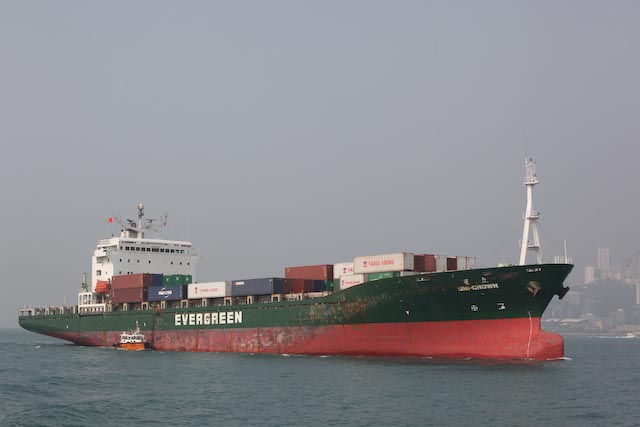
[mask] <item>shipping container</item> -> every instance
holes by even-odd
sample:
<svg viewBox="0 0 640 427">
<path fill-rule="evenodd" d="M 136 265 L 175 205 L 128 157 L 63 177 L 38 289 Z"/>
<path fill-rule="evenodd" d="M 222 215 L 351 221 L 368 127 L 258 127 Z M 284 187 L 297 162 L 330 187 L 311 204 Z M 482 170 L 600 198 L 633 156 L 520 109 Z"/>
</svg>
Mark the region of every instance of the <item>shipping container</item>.
<svg viewBox="0 0 640 427">
<path fill-rule="evenodd" d="M 259 295 L 278 294 L 283 293 L 284 279 L 282 278 L 261 278 L 257 279 L 236 280 L 231 282 L 231 296 L 240 296 Z"/>
<path fill-rule="evenodd" d="M 163 284 L 163 274 L 152 274 L 152 285 L 150 286 L 162 286 Z"/>
<path fill-rule="evenodd" d="M 327 283 L 331 283 L 332 282 L 321 280 L 297 279 L 285 279 L 283 287 L 283 293 L 287 294 L 298 293 L 321 292 L 325 291 L 327 287 Z"/>
<path fill-rule="evenodd" d="M 111 297 L 112 303 L 132 303 L 148 301 L 147 300 L 148 287 L 137 287 L 135 288 L 124 288 L 112 289 L 111 293 Z"/>
<path fill-rule="evenodd" d="M 293 267 L 285 267 L 285 279 L 298 279 L 321 280 L 333 280 L 333 265 L 327 264 L 320 265 L 303 266 Z"/>
<path fill-rule="evenodd" d="M 148 287 L 148 302 L 161 301 L 175 301 L 185 299 L 187 298 L 187 285 L 174 285 L 170 286 L 166 286 Z"/>
<path fill-rule="evenodd" d="M 457 257 L 447 257 L 447 271 L 453 271 L 457 270 Z"/>
<path fill-rule="evenodd" d="M 333 275 L 334 279 L 339 279 L 344 275 L 353 275 L 353 269 L 354 265 L 353 262 L 344 262 L 342 263 L 338 263 L 333 265 Z"/>
<path fill-rule="evenodd" d="M 435 255 L 435 261 L 436 271 L 440 272 L 442 271 L 446 271 L 447 269 L 447 257 L 442 255 Z"/>
<path fill-rule="evenodd" d="M 345 275 L 340 278 L 340 291 L 354 286 L 359 285 L 365 282 L 365 278 L 364 274 L 356 274 L 352 275 Z"/>
<path fill-rule="evenodd" d="M 174 275 L 165 275 L 162 283 L 164 286 L 185 285 L 192 283 L 192 275 L 187 275 L 178 274 Z"/>
<path fill-rule="evenodd" d="M 436 262 L 435 255 L 431 254 L 421 254 L 417 255 L 414 255 L 414 267 L 413 271 L 422 272 L 431 272 L 436 271 Z"/>
<path fill-rule="evenodd" d="M 284 280 L 283 289 L 283 293 L 287 294 L 300 293 L 304 293 L 305 283 L 310 281 L 303 279 L 293 279 L 289 278 Z"/>
<path fill-rule="evenodd" d="M 414 268 L 414 253 L 402 253 L 386 254 L 382 255 L 364 256 L 354 258 L 354 274 L 407 270 L 411 272 Z"/>
<path fill-rule="evenodd" d="M 370 273 L 365 275 L 365 280 L 368 281 L 372 281 L 390 278 L 400 277 L 400 272 L 381 272 L 379 273 Z"/>
<path fill-rule="evenodd" d="M 458 256 L 456 262 L 457 271 L 458 270 L 467 270 L 467 257 L 462 256 Z"/>
<path fill-rule="evenodd" d="M 219 298 L 229 296 L 231 296 L 231 282 L 219 281 L 220 282 L 194 283 L 188 284 L 188 290 L 187 294 L 189 299 L 214 298 Z"/>
<path fill-rule="evenodd" d="M 425 272 L 433 272 L 437 270 L 436 267 L 436 256 L 432 254 L 425 254 L 423 255 L 424 259 L 425 267 Z"/>
<path fill-rule="evenodd" d="M 467 257 L 467 269 L 473 269 L 477 268 L 476 265 L 476 257 Z"/>
<path fill-rule="evenodd" d="M 148 287 L 153 285 L 153 274 L 130 274 L 128 275 L 117 275 L 112 277 L 112 289 L 124 289 L 139 288 Z"/>
<path fill-rule="evenodd" d="M 331 281 L 327 281 L 326 284 L 325 290 L 328 292 L 333 292 L 339 289 L 339 279 L 335 279 Z M 336 283 L 337 281 L 337 285 L 336 287 Z"/>
</svg>

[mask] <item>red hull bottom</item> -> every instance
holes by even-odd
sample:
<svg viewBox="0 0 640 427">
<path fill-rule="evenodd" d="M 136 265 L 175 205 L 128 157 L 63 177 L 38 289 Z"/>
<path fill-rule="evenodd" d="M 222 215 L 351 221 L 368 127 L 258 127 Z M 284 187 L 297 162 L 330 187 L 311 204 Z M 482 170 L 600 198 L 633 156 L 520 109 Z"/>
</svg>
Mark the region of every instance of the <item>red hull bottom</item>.
<svg viewBox="0 0 640 427">
<path fill-rule="evenodd" d="M 168 351 L 221 352 L 284 354 L 333 355 L 441 357 L 446 358 L 524 359 L 544 360 L 561 358 L 565 354 L 562 336 L 541 330 L 539 318 L 510 319 L 400 323 L 363 324 L 292 327 L 276 327 L 229 329 L 197 329 L 148 332 L 152 349 Z M 108 346 L 117 338 L 119 332 L 52 333 L 52 335 L 81 345 Z"/>
</svg>

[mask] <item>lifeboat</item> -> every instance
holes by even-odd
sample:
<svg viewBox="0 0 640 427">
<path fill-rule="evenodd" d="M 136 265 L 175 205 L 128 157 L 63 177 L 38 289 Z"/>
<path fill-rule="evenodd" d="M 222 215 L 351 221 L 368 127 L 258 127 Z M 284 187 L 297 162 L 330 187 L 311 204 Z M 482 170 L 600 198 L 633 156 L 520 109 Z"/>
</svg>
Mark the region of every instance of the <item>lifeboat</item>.
<svg viewBox="0 0 640 427">
<path fill-rule="evenodd" d="M 109 282 L 105 281 L 97 281 L 95 289 L 95 292 L 101 294 L 108 294 L 110 290 L 110 287 Z"/>
</svg>

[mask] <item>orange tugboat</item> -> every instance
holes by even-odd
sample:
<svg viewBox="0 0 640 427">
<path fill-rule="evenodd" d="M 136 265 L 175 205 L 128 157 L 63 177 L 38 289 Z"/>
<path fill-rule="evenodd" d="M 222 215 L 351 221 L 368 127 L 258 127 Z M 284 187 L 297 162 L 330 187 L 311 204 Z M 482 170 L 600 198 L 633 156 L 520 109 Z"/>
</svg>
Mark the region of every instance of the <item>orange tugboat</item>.
<svg viewBox="0 0 640 427">
<path fill-rule="evenodd" d="M 120 335 L 120 341 L 112 345 L 118 349 L 138 351 L 148 349 L 148 344 L 145 339 L 145 336 L 141 332 L 138 321 L 136 321 L 136 329 L 132 331 L 123 331 Z"/>
</svg>

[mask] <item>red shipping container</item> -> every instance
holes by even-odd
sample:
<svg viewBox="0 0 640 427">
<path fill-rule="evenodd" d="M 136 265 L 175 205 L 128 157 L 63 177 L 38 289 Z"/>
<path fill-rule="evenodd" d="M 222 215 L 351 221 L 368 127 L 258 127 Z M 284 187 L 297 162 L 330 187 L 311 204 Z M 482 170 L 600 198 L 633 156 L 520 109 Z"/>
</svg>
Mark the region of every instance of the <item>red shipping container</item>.
<svg viewBox="0 0 640 427">
<path fill-rule="evenodd" d="M 301 293 L 305 292 L 305 288 L 306 282 L 310 282 L 310 280 L 302 279 L 285 279 L 283 289 L 283 293 Z"/>
<path fill-rule="evenodd" d="M 434 254 L 424 254 L 424 262 L 425 272 L 432 272 L 436 271 L 436 259 Z"/>
<path fill-rule="evenodd" d="M 141 288 L 145 287 L 153 286 L 153 274 L 131 274 L 129 275 L 120 275 L 112 277 L 112 289 L 122 289 Z"/>
<path fill-rule="evenodd" d="M 333 280 L 333 264 L 324 264 L 322 265 L 303 266 L 295 267 L 289 267 L 285 268 L 285 279 L 299 279 L 322 280 L 326 281 L 329 280 Z"/>
<path fill-rule="evenodd" d="M 300 293 L 319 292 L 325 290 L 326 282 L 321 280 L 299 279 L 285 279 L 283 287 L 283 293 Z"/>
<path fill-rule="evenodd" d="M 432 272 L 436 271 L 436 260 L 435 255 L 431 254 L 420 254 L 414 256 L 414 271 L 421 272 Z"/>
<path fill-rule="evenodd" d="M 452 271 L 457 270 L 457 257 L 447 257 L 447 271 Z"/>
<path fill-rule="evenodd" d="M 128 288 L 112 289 L 111 295 L 112 303 L 133 303 L 142 302 L 147 300 L 147 296 L 148 288 L 144 287 L 138 287 L 136 288 Z"/>
</svg>

